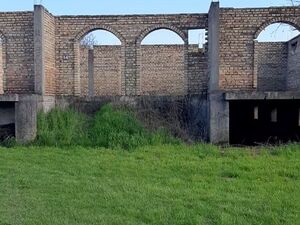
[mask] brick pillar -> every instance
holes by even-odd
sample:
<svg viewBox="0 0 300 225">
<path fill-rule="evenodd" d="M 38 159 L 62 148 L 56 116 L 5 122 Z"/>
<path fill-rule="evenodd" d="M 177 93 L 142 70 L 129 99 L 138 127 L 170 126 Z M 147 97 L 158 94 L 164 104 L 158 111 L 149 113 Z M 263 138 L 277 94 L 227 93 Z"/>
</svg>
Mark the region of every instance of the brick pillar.
<svg viewBox="0 0 300 225">
<path fill-rule="evenodd" d="M 93 95 L 94 97 L 94 51 L 93 49 L 89 49 L 88 52 L 88 96 L 92 97 Z"/>
<path fill-rule="evenodd" d="M 126 43 L 125 48 L 125 68 L 124 77 L 125 81 L 124 83 L 125 95 L 128 96 L 133 96 L 137 95 L 137 44 L 134 41 Z"/>
<path fill-rule="evenodd" d="M 188 94 L 189 90 L 189 76 L 188 71 L 189 67 L 188 62 L 189 64 L 189 53 L 188 55 L 189 49 L 188 37 L 188 33 L 187 31 L 186 39 L 184 41 L 184 83 L 185 81 L 184 86 L 184 93 L 187 94 Z"/>
<path fill-rule="evenodd" d="M 74 94 L 75 96 L 79 96 L 81 95 L 80 78 L 80 45 L 79 41 L 74 40 L 74 78 Z"/>
</svg>

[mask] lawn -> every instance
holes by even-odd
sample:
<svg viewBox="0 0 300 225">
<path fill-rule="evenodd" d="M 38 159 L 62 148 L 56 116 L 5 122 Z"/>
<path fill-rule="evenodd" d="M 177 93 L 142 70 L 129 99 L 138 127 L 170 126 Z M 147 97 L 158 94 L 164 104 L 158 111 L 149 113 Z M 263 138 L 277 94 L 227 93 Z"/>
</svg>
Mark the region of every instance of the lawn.
<svg viewBox="0 0 300 225">
<path fill-rule="evenodd" d="M 300 223 L 300 145 L 291 145 L 274 149 L 263 150 L 251 149 L 222 149 L 208 145 L 200 145 L 188 147 L 183 145 L 163 145 L 157 146 L 141 147 L 135 150 L 127 151 L 77 147 L 62 148 L 44 147 L 28 147 L 0 148 L 0 225 L 75 225 L 80 224 L 93 225 L 141 225 L 145 224 L 162 225 L 198 225 L 202 224 L 231 225 L 296 225 Z"/>
</svg>

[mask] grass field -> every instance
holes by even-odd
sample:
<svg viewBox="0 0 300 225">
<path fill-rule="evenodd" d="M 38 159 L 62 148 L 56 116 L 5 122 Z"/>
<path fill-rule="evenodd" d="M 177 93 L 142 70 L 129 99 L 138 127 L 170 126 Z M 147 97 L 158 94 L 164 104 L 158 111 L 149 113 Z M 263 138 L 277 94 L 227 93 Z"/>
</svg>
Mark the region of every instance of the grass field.
<svg viewBox="0 0 300 225">
<path fill-rule="evenodd" d="M 300 223 L 300 145 L 291 145 L 270 150 L 224 149 L 208 145 L 185 146 L 175 144 L 144 147 L 140 147 L 132 151 L 112 150 L 97 148 L 69 147 L 62 148 L 46 147 L 24 147 L 0 148 L 0 225 L 72 225 L 83 224 L 90 225 L 94 224 L 113 225 L 141 225 L 145 224 L 162 225 L 198 225 L 202 224 L 229 225 L 296 225 Z"/>
</svg>

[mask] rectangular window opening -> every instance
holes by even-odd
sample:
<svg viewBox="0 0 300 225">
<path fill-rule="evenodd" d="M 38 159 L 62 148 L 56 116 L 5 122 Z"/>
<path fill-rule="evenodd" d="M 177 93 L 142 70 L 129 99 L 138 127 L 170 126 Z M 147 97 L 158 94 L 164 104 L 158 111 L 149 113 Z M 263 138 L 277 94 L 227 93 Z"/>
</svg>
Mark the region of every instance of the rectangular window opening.
<svg viewBox="0 0 300 225">
<path fill-rule="evenodd" d="M 257 106 L 255 107 L 254 108 L 254 120 L 258 120 L 259 118 L 259 107 Z"/>
<path fill-rule="evenodd" d="M 199 48 L 205 48 L 207 37 L 206 38 L 207 34 L 206 29 L 193 29 L 188 31 L 189 38 L 188 43 L 189 41 L 189 45 L 198 45 Z"/>
<path fill-rule="evenodd" d="M 271 122 L 276 123 L 278 119 L 277 118 L 278 112 L 277 108 L 274 108 L 271 112 Z"/>
</svg>

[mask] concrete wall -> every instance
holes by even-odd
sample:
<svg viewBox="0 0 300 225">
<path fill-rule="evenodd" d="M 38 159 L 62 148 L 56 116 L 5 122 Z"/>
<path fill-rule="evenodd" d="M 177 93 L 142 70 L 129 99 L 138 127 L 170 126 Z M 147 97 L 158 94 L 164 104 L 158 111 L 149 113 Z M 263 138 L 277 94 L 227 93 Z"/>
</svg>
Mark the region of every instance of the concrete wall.
<svg viewBox="0 0 300 225">
<path fill-rule="evenodd" d="M 254 75 L 257 76 L 257 89 L 260 91 L 286 91 L 286 82 L 288 63 L 288 47 L 287 43 L 283 42 L 255 42 L 255 54 L 254 69 L 255 67 Z"/>
<path fill-rule="evenodd" d="M 288 58 L 288 64 L 287 83 L 287 90 L 294 91 L 299 91 L 300 89 L 300 36 L 299 36 L 294 39 L 290 41 L 289 40 L 288 47 L 289 51 Z"/>
</svg>

